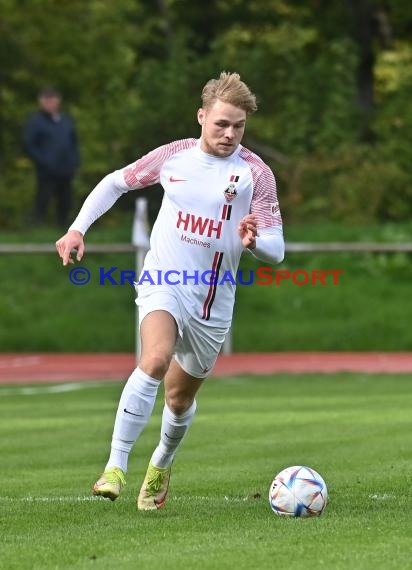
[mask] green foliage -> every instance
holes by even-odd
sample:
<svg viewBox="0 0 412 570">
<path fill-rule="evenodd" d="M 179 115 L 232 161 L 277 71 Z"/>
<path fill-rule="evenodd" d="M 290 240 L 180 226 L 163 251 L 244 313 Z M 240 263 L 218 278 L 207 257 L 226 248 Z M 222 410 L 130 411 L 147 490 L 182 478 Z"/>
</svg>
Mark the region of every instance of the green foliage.
<svg viewBox="0 0 412 570">
<path fill-rule="evenodd" d="M 410 178 L 412 174 L 412 164 L 410 159 L 412 144 L 412 107 L 410 94 L 412 90 L 412 46 L 405 42 L 398 42 L 393 48 L 381 54 L 377 67 L 377 87 L 376 92 L 379 105 L 379 112 L 374 119 L 374 126 L 380 146 L 384 161 L 394 161 L 408 178 L 408 184 L 410 188 Z M 406 197 L 405 202 L 410 202 L 410 198 Z"/>
<path fill-rule="evenodd" d="M 353 144 L 340 147 L 326 156 L 320 152 L 309 155 L 297 162 L 288 170 L 284 169 L 280 172 L 289 188 L 283 201 L 283 209 L 287 213 L 286 220 L 293 222 L 303 220 L 342 220 L 351 223 L 365 223 L 406 220 L 409 216 L 412 194 L 412 187 L 410 183 L 410 173 L 402 164 L 381 145 L 371 147 L 367 145 Z"/>
<path fill-rule="evenodd" d="M 412 163 L 411 42 L 408 33 L 412 20 L 412 11 L 400 0 L 390 2 L 390 12 L 382 1 L 374 5 L 377 32 L 371 41 L 375 55 L 374 74 L 375 105 L 372 113 L 365 113 L 357 103 L 360 55 L 362 50 L 354 33 L 356 18 L 361 18 L 362 2 L 350 13 L 347 3 L 263 0 L 225 2 L 216 0 L 201 5 L 191 0 L 174 0 L 150 3 L 137 0 L 104 1 L 2 0 L 2 18 L 0 22 L 0 63 L 2 86 L 0 92 L 0 224 L 4 227 L 24 227 L 34 192 L 32 168 L 21 149 L 21 130 L 28 113 L 36 108 L 36 92 L 47 83 L 61 88 L 67 109 L 77 121 L 82 153 L 82 167 L 76 182 L 77 205 L 104 174 L 121 166 L 145 152 L 172 139 L 199 135 L 194 113 L 200 102 L 200 91 L 206 80 L 223 69 L 238 70 L 258 96 L 260 111 L 250 119 L 245 142 L 273 167 L 279 180 L 280 200 L 286 222 L 296 220 L 334 218 L 346 221 L 407 220 L 412 213 Z M 125 201 L 124 208 L 130 208 L 132 200 Z"/>
</svg>

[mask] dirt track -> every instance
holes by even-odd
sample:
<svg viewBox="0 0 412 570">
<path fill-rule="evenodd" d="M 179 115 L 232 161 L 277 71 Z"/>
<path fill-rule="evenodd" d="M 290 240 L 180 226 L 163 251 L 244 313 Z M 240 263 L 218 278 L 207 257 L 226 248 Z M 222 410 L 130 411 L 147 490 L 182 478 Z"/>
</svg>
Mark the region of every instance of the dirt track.
<svg viewBox="0 0 412 570">
<path fill-rule="evenodd" d="M 342 371 L 374 373 L 412 373 L 412 352 L 380 353 L 365 352 L 359 353 L 318 353 L 314 352 L 300 353 L 289 352 L 285 353 L 241 353 L 219 357 L 212 376 L 225 376 L 245 374 L 308 373 L 330 373 Z M 124 380 L 129 376 L 135 365 L 134 355 L 127 353 L 79 354 L 63 353 L 2 353 L 0 357 L 0 383 L 39 383 L 74 382 L 88 380 Z"/>
</svg>

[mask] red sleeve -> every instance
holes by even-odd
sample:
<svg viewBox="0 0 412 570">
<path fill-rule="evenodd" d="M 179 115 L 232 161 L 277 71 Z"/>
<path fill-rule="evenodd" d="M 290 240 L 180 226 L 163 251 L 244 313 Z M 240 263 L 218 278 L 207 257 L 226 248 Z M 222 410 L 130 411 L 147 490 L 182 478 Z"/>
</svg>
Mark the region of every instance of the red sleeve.
<svg viewBox="0 0 412 570">
<path fill-rule="evenodd" d="M 251 205 L 251 213 L 256 216 L 258 228 L 264 228 L 282 225 L 282 219 L 277 196 L 276 180 L 272 170 L 256 155 L 247 149 L 243 148 L 240 155 L 248 164 L 251 170 L 253 181 L 253 193 Z"/>
<path fill-rule="evenodd" d="M 175 141 L 157 148 L 137 160 L 123 169 L 123 177 L 125 182 L 129 189 L 137 189 L 153 185 L 159 182 L 161 168 L 165 161 L 171 156 L 179 151 L 193 147 L 196 143 L 196 139 L 182 139 L 184 140 Z"/>
</svg>

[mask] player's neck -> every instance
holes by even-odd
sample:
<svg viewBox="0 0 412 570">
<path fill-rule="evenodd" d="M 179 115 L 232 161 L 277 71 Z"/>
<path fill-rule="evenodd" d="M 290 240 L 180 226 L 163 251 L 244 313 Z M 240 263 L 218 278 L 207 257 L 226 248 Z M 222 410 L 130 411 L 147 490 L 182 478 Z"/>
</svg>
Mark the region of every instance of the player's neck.
<svg viewBox="0 0 412 570">
<path fill-rule="evenodd" d="M 228 159 L 234 155 L 237 151 L 240 145 L 236 146 L 233 151 L 229 154 L 228 155 L 224 154 L 219 154 L 219 152 L 215 151 L 214 150 L 203 138 L 200 138 L 198 146 L 199 149 L 208 156 L 217 159 Z"/>
</svg>

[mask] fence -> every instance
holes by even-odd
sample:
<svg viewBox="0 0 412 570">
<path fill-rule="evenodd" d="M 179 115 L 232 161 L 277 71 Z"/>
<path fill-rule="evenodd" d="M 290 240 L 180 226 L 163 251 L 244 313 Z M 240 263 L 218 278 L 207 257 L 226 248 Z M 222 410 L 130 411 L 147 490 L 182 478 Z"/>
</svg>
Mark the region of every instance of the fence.
<svg viewBox="0 0 412 570">
<path fill-rule="evenodd" d="M 354 242 L 316 242 L 311 243 L 307 242 L 286 242 L 286 253 L 308 253 L 313 252 L 328 253 L 333 252 L 386 253 L 407 252 L 412 253 L 412 242 L 398 243 Z M 55 244 L 0 244 L 0 254 L 33 254 L 56 253 Z M 139 246 L 127 243 L 101 244 L 93 244 L 87 243 L 87 253 L 129 253 L 139 251 Z"/>
</svg>

